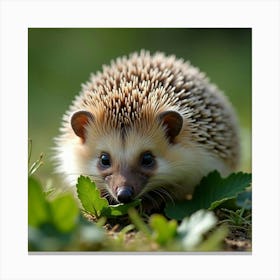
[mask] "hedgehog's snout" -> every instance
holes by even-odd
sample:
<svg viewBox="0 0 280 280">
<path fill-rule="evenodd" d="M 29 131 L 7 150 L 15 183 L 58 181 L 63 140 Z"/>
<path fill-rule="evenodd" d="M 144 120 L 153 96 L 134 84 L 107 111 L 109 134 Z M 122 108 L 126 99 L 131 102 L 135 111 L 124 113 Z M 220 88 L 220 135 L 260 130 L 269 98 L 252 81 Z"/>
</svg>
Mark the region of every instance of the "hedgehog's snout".
<svg viewBox="0 0 280 280">
<path fill-rule="evenodd" d="M 117 198 L 120 203 L 127 203 L 132 201 L 133 200 L 133 196 L 134 192 L 132 187 L 128 186 L 122 186 L 117 189 Z"/>
</svg>

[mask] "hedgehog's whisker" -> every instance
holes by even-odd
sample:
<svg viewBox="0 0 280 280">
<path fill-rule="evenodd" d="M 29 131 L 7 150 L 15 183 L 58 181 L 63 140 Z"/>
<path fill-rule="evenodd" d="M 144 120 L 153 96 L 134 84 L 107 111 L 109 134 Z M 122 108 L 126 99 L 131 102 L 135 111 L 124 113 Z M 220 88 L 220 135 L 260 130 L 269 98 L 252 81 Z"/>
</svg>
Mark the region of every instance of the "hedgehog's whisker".
<svg viewBox="0 0 280 280">
<path fill-rule="evenodd" d="M 160 197 L 163 202 L 166 202 L 166 198 L 160 191 L 160 189 L 155 189 L 149 192 L 153 194 L 154 194 L 159 197 Z"/>
<path fill-rule="evenodd" d="M 157 190 L 157 192 L 163 194 L 161 195 L 165 198 L 165 202 L 168 202 L 169 199 L 170 201 L 174 202 L 174 200 L 172 196 L 168 190 L 164 188 L 161 188 Z"/>
<path fill-rule="evenodd" d="M 143 199 L 147 199 L 147 200 L 151 201 L 152 207 L 152 208 L 156 208 L 156 209 L 160 207 L 160 205 L 157 201 L 150 193 L 145 193 L 142 197 Z"/>
</svg>

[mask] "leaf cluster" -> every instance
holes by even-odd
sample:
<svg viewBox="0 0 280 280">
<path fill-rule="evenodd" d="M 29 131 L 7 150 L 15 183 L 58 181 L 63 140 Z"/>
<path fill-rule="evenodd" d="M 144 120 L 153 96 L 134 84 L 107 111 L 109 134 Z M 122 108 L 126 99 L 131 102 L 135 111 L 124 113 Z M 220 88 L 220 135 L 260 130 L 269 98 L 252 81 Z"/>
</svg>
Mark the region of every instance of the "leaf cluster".
<svg viewBox="0 0 280 280">
<path fill-rule="evenodd" d="M 204 209 L 213 210 L 223 203 L 230 200 L 235 198 L 241 193 L 245 191 L 247 187 L 249 187 L 251 183 L 251 174 L 241 172 L 235 173 L 230 174 L 227 178 L 222 178 L 217 171 L 213 171 L 203 178 L 198 186 L 196 187 L 191 200 L 187 200 L 174 204 L 170 203 L 166 206 L 165 210 L 165 214 L 170 218 L 181 220 L 185 217 L 190 215 L 200 209 Z M 250 204 L 248 201 L 248 205 Z"/>
<path fill-rule="evenodd" d="M 78 180 L 77 187 L 78 196 L 86 212 L 94 216 L 98 219 L 102 217 L 116 217 L 128 214 L 132 224 L 125 228 L 125 231 L 130 231 L 136 228 L 142 237 L 140 239 L 147 245 L 146 250 L 158 250 L 177 251 L 194 250 L 200 248 L 205 250 L 214 249 L 220 249 L 222 238 L 224 238 L 227 231 L 225 227 L 213 232 L 210 241 L 204 241 L 204 235 L 217 224 L 217 220 L 212 212 L 202 210 L 198 211 L 189 217 L 185 217 L 180 225 L 175 219 L 169 220 L 161 214 L 153 214 L 148 220 L 148 224 L 146 224 L 134 207 L 140 203 L 122 204 L 110 206 L 106 200 L 100 196 L 100 192 L 92 181 L 87 177 L 80 176 Z M 120 233 L 115 235 L 116 241 L 123 237 L 123 229 Z M 125 251 L 136 247 L 126 247 Z M 115 248 L 115 244 L 112 244 L 112 248 Z M 118 209 L 117 213 L 114 209 Z"/>
</svg>

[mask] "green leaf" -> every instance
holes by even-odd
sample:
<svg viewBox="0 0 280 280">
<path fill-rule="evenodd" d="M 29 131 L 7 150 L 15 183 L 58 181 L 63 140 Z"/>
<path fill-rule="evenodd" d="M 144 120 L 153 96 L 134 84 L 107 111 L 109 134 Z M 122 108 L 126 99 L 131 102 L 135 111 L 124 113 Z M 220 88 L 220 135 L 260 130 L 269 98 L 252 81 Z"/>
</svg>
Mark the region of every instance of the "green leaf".
<svg viewBox="0 0 280 280">
<path fill-rule="evenodd" d="M 185 217 L 187 217 L 198 210 L 199 210 L 199 207 L 192 201 L 194 200 L 187 200 L 189 201 L 176 202 L 175 204 L 167 203 L 164 210 L 167 217 L 172 219 L 181 220 Z"/>
<path fill-rule="evenodd" d="M 224 179 L 222 179 L 217 171 L 216 170 L 216 175 L 215 180 L 213 177 L 213 181 L 208 180 L 210 181 L 202 182 L 205 185 L 201 187 L 200 186 L 201 193 L 202 195 L 203 190 L 204 186 L 210 185 L 212 185 L 217 184 L 215 188 L 209 190 L 209 193 L 207 193 L 211 198 L 213 202 L 209 208 L 211 210 L 215 209 L 216 207 L 226 200 L 228 200 L 234 198 L 247 187 L 251 184 L 251 174 L 241 173 L 243 172 L 236 173 L 232 173 L 231 175 Z M 208 201 L 204 199 L 204 205 L 206 206 L 208 205 Z"/>
<path fill-rule="evenodd" d="M 153 230 L 152 236 L 155 241 L 161 245 L 163 245 L 172 240 L 175 235 L 176 235 L 177 225 L 177 221 L 173 220 L 169 221 L 163 216 L 159 214 L 155 214 L 151 216 L 149 221 L 150 225 Z"/>
<path fill-rule="evenodd" d="M 234 198 L 241 192 L 245 190 L 245 188 L 249 186 L 251 182 L 251 174 L 239 172 L 240 173 L 233 173 L 226 178 L 221 178 L 220 174 L 216 171 L 209 173 L 207 177 L 202 178 L 201 182 L 195 189 L 192 200 L 184 201 L 179 203 L 173 204 L 167 204 L 165 211 L 166 215 L 170 218 L 181 220 L 186 216 L 188 216 L 200 209 L 206 209 L 213 210 L 222 203 L 227 200 Z"/>
<path fill-rule="evenodd" d="M 84 210 L 97 217 L 98 218 L 101 214 L 103 210 L 104 209 L 109 206 L 108 202 L 105 198 L 101 198 L 100 193 L 100 191 L 92 181 L 87 177 L 81 176 L 78 178 L 77 189 L 78 196 L 84 208 Z"/>
<path fill-rule="evenodd" d="M 52 221 L 56 228 L 61 232 L 68 232 L 72 230 L 75 226 L 79 216 L 79 209 L 76 202 L 71 194 L 70 194 L 59 197 L 54 200 L 50 202 L 50 207 L 52 215 Z"/>
<path fill-rule="evenodd" d="M 237 206 L 238 206 L 247 210 L 253 209 L 252 208 L 252 192 L 250 191 L 247 191 L 243 192 L 239 194 L 238 194 L 236 202 Z"/>
<path fill-rule="evenodd" d="M 49 221 L 50 219 L 50 215 L 48 202 L 46 200 L 41 186 L 39 182 L 30 176 L 28 179 L 28 224 L 35 227 L 38 227 L 43 224 Z"/>
<path fill-rule="evenodd" d="M 138 212 L 134 209 L 136 208 L 131 208 L 128 210 L 128 214 L 130 219 L 136 228 L 137 229 L 142 232 L 149 238 L 150 238 L 151 234 L 150 228 L 149 228 L 140 216 Z"/>
<path fill-rule="evenodd" d="M 111 205 L 103 210 L 102 214 L 106 215 L 108 217 L 113 217 L 125 215 L 128 213 L 128 209 L 135 207 L 139 205 L 141 201 L 140 199 L 133 201 L 129 203 L 123 204 Z"/>
</svg>

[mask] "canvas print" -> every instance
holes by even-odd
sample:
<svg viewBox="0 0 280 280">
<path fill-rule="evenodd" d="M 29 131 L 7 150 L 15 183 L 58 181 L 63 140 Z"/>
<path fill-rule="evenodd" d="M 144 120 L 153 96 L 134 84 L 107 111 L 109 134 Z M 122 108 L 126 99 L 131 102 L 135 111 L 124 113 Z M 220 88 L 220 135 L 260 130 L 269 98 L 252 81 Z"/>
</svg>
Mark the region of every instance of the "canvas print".
<svg viewBox="0 0 280 280">
<path fill-rule="evenodd" d="M 28 32 L 28 132 L 29 136 L 28 179 L 28 244 L 29 252 L 89 251 L 96 252 L 252 252 L 251 123 L 251 29 L 245 28 L 30 28 Z"/>
</svg>

